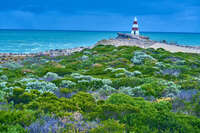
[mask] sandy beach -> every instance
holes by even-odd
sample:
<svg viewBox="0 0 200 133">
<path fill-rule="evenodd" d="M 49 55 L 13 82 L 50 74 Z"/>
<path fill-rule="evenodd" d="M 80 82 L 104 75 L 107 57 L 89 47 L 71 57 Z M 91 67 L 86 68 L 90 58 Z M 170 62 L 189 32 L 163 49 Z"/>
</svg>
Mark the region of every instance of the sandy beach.
<svg viewBox="0 0 200 133">
<path fill-rule="evenodd" d="M 200 48 L 199 47 L 195 47 L 189 46 L 191 47 L 187 46 L 173 45 L 162 43 L 156 43 L 151 46 L 150 47 L 150 48 L 159 49 L 157 48 L 162 48 L 166 50 L 175 53 L 173 52 L 177 52 L 192 53 L 200 53 Z"/>
</svg>

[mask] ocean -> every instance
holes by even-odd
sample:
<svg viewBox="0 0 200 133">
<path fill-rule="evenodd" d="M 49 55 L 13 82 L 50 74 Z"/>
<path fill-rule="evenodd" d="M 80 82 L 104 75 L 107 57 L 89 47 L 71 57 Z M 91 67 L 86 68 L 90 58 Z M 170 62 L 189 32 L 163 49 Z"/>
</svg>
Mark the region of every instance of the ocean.
<svg viewBox="0 0 200 133">
<path fill-rule="evenodd" d="M 56 31 L 34 30 L 0 30 L 0 53 L 32 53 L 49 50 L 52 49 L 62 49 L 78 47 L 83 46 L 90 46 L 94 44 L 98 41 L 104 39 L 114 38 L 117 36 L 117 32 L 101 31 Z M 155 32 L 142 32 L 141 34 L 145 36 L 149 36 L 152 40 L 160 41 L 165 40 L 170 43 L 176 43 L 181 45 L 200 46 L 200 33 L 167 33 L 161 32 L 163 33 Z M 127 33 L 129 32 L 125 32 L 123 33 Z"/>
</svg>

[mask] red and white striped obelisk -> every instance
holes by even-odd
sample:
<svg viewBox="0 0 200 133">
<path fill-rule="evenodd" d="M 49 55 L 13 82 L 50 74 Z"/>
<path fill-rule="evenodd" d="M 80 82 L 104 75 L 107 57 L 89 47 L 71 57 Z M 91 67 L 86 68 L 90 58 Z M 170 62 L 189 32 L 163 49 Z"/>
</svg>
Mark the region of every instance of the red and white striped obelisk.
<svg viewBox="0 0 200 133">
<path fill-rule="evenodd" d="M 131 34 L 134 35 L 140 36 L 139 35 L 139 28 L 137 18 L 135 16 L 134 20 Z"/>
</svg>

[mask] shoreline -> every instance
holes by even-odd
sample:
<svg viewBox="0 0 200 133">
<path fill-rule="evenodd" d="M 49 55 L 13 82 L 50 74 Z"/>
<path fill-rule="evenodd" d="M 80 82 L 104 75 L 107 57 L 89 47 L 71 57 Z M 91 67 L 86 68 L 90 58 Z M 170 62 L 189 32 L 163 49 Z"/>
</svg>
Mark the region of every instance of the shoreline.
<svg viewBox="0 0 200 133">
<path fill-rule="evenodd" d="M 90 47 L 78 47 L 76 48 L 60 49 L 50 50 L 42 52 L 32 53 L 18 53 L 20 54 L 16 53 L 0 53 L 0 64 L 1 64 L 11 61 L 16 61 L 27 58 L 28 57 L 32 57 L 47 56 L 53 57 L 62 56 L 68 56 L 76 52 L 79 52 L 85 49 L 92 48 Z"/>
<path fill-rule="evenodd" d="M 174 44 L 160 43 L 156 43 L 149 48 L 159 49 L 157 48 L 162 48 L 173 53 L 176 52 L 190 53 L 194 53 L 199 54 L 200 52 L 200 46 L 190 46 L 184 45 Z"/>
<path fill-rule="evenodd" d="M 58 49 L 52 49 L 45 51 L 38 52 L 32 53 L 0 53 L 0 57 L 5 56 L 35 56 L 42 55 L 40 56 L 45 55 L 49 55 L 56 56 L 57 54 L 60 55 L 67 55 L 74 52 L 79 52 L 84 49 L 89 48 L 91 47 L 76 47 L 74 48 Z"/>
<path fill-rule="evenodd" d="M 172 44 L 159 42 L 145 39 L 122 39 L 114 38 L 116 39 L 110 38 L 112 39 L 105 40 L 101 40 L 91 46 L 70 48 L 62 49 L 50 49 L 50 50 L 33 53 L 0 53 L 0 58 L 15 57 L 25 57 L 44 56 L 49 56 L 53 57 L 58 56 L 66 56 L 70 55 L 75 52 L 79 52 L 85 49 L 90 49 L 97 45 L 101 44 L 104 45 L 113 45 L 117 47 L 120 46 L 136 46 L 138 47 L 147 49 L 148 48 L 153 48 L 155 49 L 162 48 L 170 52 L 178 52 L 191 53 L 195 53 L 199 54 L 200 52 L 200 46 L 192 46 L 176 44 Z"/>
</svg>

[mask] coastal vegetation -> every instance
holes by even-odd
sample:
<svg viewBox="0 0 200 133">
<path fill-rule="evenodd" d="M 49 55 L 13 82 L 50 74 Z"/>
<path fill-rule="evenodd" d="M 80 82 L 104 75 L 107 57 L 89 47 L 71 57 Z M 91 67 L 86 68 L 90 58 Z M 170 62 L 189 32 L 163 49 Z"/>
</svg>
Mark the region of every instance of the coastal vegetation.
<svg viewBox="0 0 200 133">
<path fill-rule="evenodd" d="M 75 52 L 68 56 L 58 56 L 54 57 L 46 56 L 37 56 L 24 58 L 14 61 L 9 60 L 0 65 L 0 129 L 1 133 L 200 133 L 200 58 L 199 54 L 193 54 L 177 52 L 178 53 L 172 53 L 160 48 L 156 50 L 151 48 L 145 49 L 133 46 L 121 46 L 117 47 L 109 45 L 98 45 L 90 49 L 85 49 L 80 52 Z"/>
</svg>

